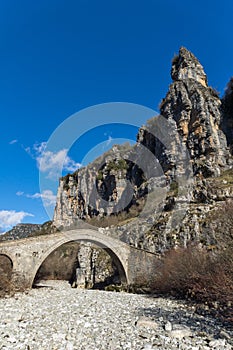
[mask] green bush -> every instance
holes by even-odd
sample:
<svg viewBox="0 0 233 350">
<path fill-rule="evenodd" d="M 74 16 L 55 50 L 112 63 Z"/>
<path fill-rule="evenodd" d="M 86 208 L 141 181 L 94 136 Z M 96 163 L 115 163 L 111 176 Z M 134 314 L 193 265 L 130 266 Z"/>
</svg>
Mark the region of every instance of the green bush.
<svg viewBox="0 0 233 350">
<path fill-rule="evenodd" d="M 97 175 L 97 180 L 102 181 L 103 179 L 103 172 L 101 171 L 99 171 Z"/>
<path fill-rule="evenodd" d="M 124 159 L 120 159 L 115 161 L 113 160 L 112 160 L 108 163 L 106 169 L 107 167 L 107 171 L 115 170 L 116 171 L 122 170 L 126 170 L 128 169 L 128 165 L 126 161 Z"/>
<path fill-rule="evenodd" d="M 172 181 L 170 185 L 170 191 L 174 193 L 172 194 L 176 197 L 178 194 L 179 185 L 178 184 L 176 181 Z"/>
</svg>

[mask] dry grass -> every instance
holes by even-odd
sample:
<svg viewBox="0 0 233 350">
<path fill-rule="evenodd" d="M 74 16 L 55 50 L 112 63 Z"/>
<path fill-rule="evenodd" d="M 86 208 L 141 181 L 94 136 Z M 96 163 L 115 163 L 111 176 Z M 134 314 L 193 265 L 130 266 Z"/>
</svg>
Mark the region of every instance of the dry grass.
<svg viewBox="0 0 233 350">
<path fill-rule="evenodd" d="M 116 214 L 114 214 L 107 216 L 107 215 L 102 217 L 96 216 L 86 220 L 86 222 L 94 226 L 99 227 L 108 227 L 112 226 L 125 225 L 136 217 L 138 217 L 140 213 L 143 209 L 144 203 L 144 199 L 141 198 L 137 200 L 137 203 L 132 205 L 128 210 L 122 211 Z"/>
</svg>

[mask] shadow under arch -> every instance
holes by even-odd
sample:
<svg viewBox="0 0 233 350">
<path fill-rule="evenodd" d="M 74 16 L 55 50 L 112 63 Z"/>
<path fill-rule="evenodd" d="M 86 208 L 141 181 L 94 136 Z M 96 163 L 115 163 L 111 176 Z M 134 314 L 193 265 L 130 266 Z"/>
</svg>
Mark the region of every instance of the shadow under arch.
<svg viewBox="0 0 233 350">
<path fill-rule="evenodd" d="M 57 242 L 46 250 L 43 255 L 39 260 L 39 261 L 34 268 L 31 276 L 30 286 L 32 287 L 36 278 L 37 273 L 43 263 L 50 254 L 63 245 L 74 242 L 87 242 L 91 243 L 96 246 L 105 250 L 110 256 L 113 262 L 117 268 L 119 273 L 120 279 L 122 284 L 127 285 L 129 284 L 127 272 L 127 263 L 125 259 L 121 255 L 119 248 L 115 242 L 113 242 L 117 240 L 110 238 L 98 233 L 96 238 L 96 231 L 89 230 L 85 230 L 81 229 L 82 230 L 73 230 L 65 232 L 62 239 Z M 93 235 L 95 237 L 90 237 Z"/>
<path fill-rule="evenodd" d="M 10 256 L 4 253 L 0 253 L 0 268 L 1 274 L 3 273 L 10 279 L 12 275 L 13 269 L 13 261 Z"/>
</svg>

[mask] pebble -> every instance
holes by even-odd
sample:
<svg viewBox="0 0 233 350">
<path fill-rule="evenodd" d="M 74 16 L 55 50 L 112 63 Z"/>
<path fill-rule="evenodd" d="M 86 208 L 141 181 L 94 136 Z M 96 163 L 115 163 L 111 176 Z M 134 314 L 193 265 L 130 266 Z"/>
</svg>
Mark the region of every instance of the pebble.
<svg viewBox="0 0 233 350">
<path fill-rule="evenodd" d="M 147 317 L 140 317 L 136 323 L 137 327 L 147 327 L 151 329 L 157 329 L 158 327 L 158 323 L 157 323 L 149 318 Z"/>
<path fill-rule="evenodd" d="M 233 331 L 225 328 L 213 318 L 196 314 L 192 307 L 188 306 L 185 302 L 136 294 L 121 293 L 93 290 L 73 289 L 66 281 L 43 281 L 44 288 L 33 289 L 26 293 L 19 294 L 15 297 L 0 299 L 0 350 L 7 350 L 144 350 L 153 350 L 157 349 L 170 350 L 176 349 L 185 350 L 200 350 L 217 349 L 232 350 Z"/>
<path fill-rule="evenodd" d="M 167 332 L 172 331 L 172 325 L 170 321 L 168 321 L 165 325 L 164 329 L 165 327 L 165 331 L 169 331 Z"/>
<path fill-rule="evenodd" d="M 179 329 L 175 329 L 171 330 L 170 335 L 171 337 L 181 339 L 187 337 L 191 337 L 192 335 L 192 331 L 191 333 L 190 329 L 186 328 L 181 328 Z"/>
</svg>

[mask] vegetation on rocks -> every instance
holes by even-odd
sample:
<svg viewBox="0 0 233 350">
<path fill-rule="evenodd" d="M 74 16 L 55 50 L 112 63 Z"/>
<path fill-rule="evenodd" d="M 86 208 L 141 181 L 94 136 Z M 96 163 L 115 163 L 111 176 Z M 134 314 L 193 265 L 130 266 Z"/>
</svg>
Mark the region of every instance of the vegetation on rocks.
<svg viewBox="0 0 233 350">
<path fill-rule="evenodd" d="M 123 159 L 118 159 L 120 160 L 113 161 L 113 160 L 109 162 L 108 163 L 106 169 L 106 170 L 110 171 L 113 170 L 118 171 L 123 170 L 127 170 L 128 168 L 127 162 Z"/>
<path fill-rule="evenodd" d="M 211 225 L 207 228 L 214 231 L 217 244 L 207 247 L 203 247 L 199 244 L 194 245 L 190 245 L 186 248 L 177 248 L 166 251 L 163 257 L 161 268 L 154 282 L 153 290 L 158 293 L 169 294 L 183 298 L 189 298 L 195 301 L 207 303 L 212 308 L 220 309 L 225 319 L 233 323 L 233 258 L 232 254 L 233 244 L 233 201 L 231 200 L 223 204 L 215 213 L 211 213 Z"/>
<path fill-rule="evenodd" d="M 162 266 L 159 275 L 156 279 L 154 287 L 156 291 L 164 293 L 171 293 L 174 295 L 181 297 L 190 297 L 198 301 L 217 302 L 227 306 L 229 305 L 233 305 L 233 259 L 230 249 L 215 253 L 211 252 L 196 246 L 190 246 L 187 248 L 179 248 L 168 251 L 164 254 Z"/>
</svg>

